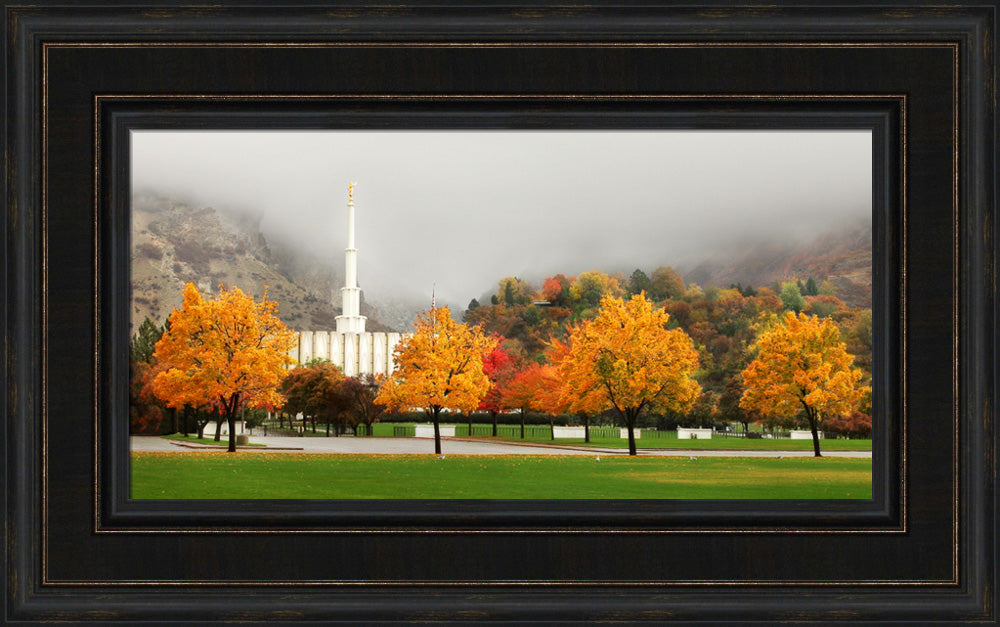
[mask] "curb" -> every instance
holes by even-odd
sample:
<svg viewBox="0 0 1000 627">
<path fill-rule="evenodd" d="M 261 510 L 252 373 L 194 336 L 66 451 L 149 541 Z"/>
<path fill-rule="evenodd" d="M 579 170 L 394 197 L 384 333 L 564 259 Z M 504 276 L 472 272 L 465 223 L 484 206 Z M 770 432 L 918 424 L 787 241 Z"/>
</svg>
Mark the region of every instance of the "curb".
<svg viewBox="0 0 1000 627">
<path fill-rule="evenodd" d="M 199 450 L 217 450 L 225 452 L 229 449 L 223 446 L 208 445 L 186 442 L 182 442 L 171 440 L 166 440 L 176 446 Z M 259 451 L 266 450 L 304 450 L 303 448 L 291 447 L 282 447 L 254 446 L 236 445 L 237 450 Z"/>
</svg>

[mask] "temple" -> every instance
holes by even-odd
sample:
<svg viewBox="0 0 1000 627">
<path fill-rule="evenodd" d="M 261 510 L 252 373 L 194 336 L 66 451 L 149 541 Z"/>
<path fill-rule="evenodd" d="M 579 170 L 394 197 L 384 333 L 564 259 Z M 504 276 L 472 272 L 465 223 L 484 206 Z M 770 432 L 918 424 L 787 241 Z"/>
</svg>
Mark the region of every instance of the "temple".
<svg viewBox="0 0 1000 627">
<path fill-rule="evenodd" d="M 290 355 L 300 365 L 314 359 L 328 359 L 350 377 L 367 374 L 380 375 L 391 373 L 394 367 L 393 353 L 396 346 L 405 335 L 399 333 L 365 332 L 366 318 L 360 314 L 361 291 L 357 282 L 357 249 L 355 245 L 355 217 L 354 194 L 355 183 L 349 183 L 347 245 L 345 252 L 345 285 L 340 288 L 342 314 L 336 317 L 336 330 L 302 331 L 297 334 L 297 343 Z"/>
</svg>

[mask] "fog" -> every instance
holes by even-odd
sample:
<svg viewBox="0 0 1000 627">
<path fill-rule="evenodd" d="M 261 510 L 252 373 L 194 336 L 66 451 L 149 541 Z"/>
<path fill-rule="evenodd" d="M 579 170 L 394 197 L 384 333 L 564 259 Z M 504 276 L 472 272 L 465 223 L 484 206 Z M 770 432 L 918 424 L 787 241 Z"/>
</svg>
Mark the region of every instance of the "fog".
<svg viewBox="0 0 1000 627">
<path fill-rule="evenodd" d="M 359 280 L 368 300 L 414 297 L 429 299 L 433 284 L 439 300 L 461 307 L 494 287 L 500 278 L 512 275 L 535 281 L 559 272 L 569 276 L 585 271 L 649 271 L 661 265 L 681 266 L 764 240 L 800 240 L 847 223 L 870 220 L 872 209 L 872 134 L 868 131 L 431 131 L 186 132 L 134 131 L 131 136 L 133 190 L 175 197 L 193 204 L 252 213 L 261 218 L 261 229 L 269 239 L 291 241 L 304 250 L 337 259 L 346 245 L 348 183 L 357 182 L 355 194 Z"/>
</svg>

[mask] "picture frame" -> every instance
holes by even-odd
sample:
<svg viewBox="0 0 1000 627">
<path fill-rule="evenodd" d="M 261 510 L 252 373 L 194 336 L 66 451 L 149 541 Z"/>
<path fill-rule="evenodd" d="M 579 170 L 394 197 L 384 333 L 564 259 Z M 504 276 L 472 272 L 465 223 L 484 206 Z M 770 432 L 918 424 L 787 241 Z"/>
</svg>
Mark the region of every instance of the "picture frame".
<svg viewBox="0 0 1000 627">
<path fill-rule="evenodd" d="M 468 5 L 256 4 L 223 8 L 168 2 L 133 7 L 86 1 L 5 3 L 7 210 L 5 341 L 5 605 L 7 621 L 391 622 L 822 621 L 983 622 L 996 619 L 995 194 L 996 7 L 992 4 L 860 8 L 831 1 L 811 8 L 728 5 Z M 136 501 L 128 499 L 126 362 L 128 281 L 127 134 L 137 123 L 216 128 L 221 122 L 235 128 L 334 124 L 526 128 L 727 124 L 741 128 L 865 123 L 878 131 L 875 233 L 876 381 L 884 392 L 876 403 L 875 498 L 859 505 L 768 501 L 527 503 Z"/>
</svg>

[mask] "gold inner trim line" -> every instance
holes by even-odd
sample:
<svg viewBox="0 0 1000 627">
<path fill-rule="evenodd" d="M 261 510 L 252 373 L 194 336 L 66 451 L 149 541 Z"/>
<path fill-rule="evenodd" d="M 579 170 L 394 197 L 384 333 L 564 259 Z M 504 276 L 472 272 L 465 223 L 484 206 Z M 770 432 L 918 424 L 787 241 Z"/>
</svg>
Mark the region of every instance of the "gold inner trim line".
<svg viewBox="0 0 1000 627">
<path fill-rule="evenodd" d="M 95 102 L 100 103 L 106 100 L 196 100 L 225 102 L 242 101 L 250 102 L 264 100 L 362 100 L 395 101 L 466 100 L 502 101 L 507 100 L 534 101 L 553 100 L 569 100 L 587 102 L 603 102 L 621 100 L 648 100 L 652 101 L 673 100 L 744 100 L 749 101 L 828 100 L 832 101 L 865 100 L 905 101 L 908 96 L 904 94 L 890 93 L 827 94 L 804 93 L 782 94 L 724 93 L 714 94 L 619 94 L 615 93 L 595 94 L 570 94 L 566 93 L 542 94 L 409 94 L 360 93 L 299 94 L 199 94 L 195 93 L 155 94 L 108 94 L 95 96 Z"/>
<path fill-rule="evenodd" d="M 438 47 L 438 48 L 589 47 L 631 48 L 746 47 L 777 48 L 777 47 L 815 48 L 953 47 L 955 60 L 953 143 L 953 211 L 955 220 L 954 263 L 959 263 L 958 191 L 959 156 L 958 155 L 960 72 L 957 43 L 937 42 L 714 42 L 714 43 L 696 43 L 697 42 L 625 43 L 625 42 L 521 42 L 522 43 L 400 42 L 281 43 L 220 43 L 221 42 L 115 43 L 115 42 L 87 43 L 87 42 L 46 42 L 42 44 L 42 136 L 41 229 L 42 263 L 41 263 L 42 296 L 40 296 L 42 327 L 41 334 L 42 355 L 40 357 L 42 394 L 40 399 L 42 451 L 41 451 L 41 570 L 43 583 L 58 583 L 50 581 L 47 575 L 48 408 L 44 391 L 48 388 L 46 353 L 48 349 L 48 284 L 49 278 L 47 227 L 48 197 L 48 48 L 88 47 L 128 48 L 128 47 L 260 47 L 261 48 L 287 47 L 314 48 L 316 47 Z M 323 582 L 210 582 L 164 581 L 165 580 L 121 582 L 123 585 L 231 585 L 277 586 L 278 585 L 389 585 L 467 586 L 467 585 L 531 585 L 532 586 L 558 585 L 622 585 L 653 586 L 668 583 L 671 585 L 740 585 L 740 586 L 789 585 L 936 585 L 958 583 L 959 437 L 955 438 L 953 541 L 954 540 L 954 581 L 897 580 L 898 581 L 788 582 L 788 581 L 588 582 L 515 581 L 470 582 L 427 581 L 427 582 L 391 582 L 360 581 Z M 505 96 L 439 95 L 439 96 L 378 95 L 311 95 L 311 96 L 268 95 L 219 97 L 219 96 L 200 96 L 207 99 L 382 98 L 382 99 L 476 98 L 506 99 L 521 98 L 534 99 L 574 98 L 578 100 L 596 100 L 603 97 L 590 95 L 505 95 Z M 816 96 L 804 94 L 781 96 L 722 94 L 692 96 L 664 95 L 604 95 L 605 99 L 773 99 L 771 100 L 885 98 L 885 94 Z M 903 262 L 906 258 L 906 96 L 903 96 L 902 134 L 903 152 L 902 166 L 903 237 L 902 237 Z M 97 207 L 99 202 L 99 164 L 98 106 L 95 106 L 95 176 L 94 228 L 95 228 L 94 270 L 96 271 L 99 256 L 97 250 Z M 905 376 L 903 377 L 903 525 L 906 521 L 906 426 L 905 393 Z M 954 390 L 956 400 L 959 392 L 958 365 L 959 346 L 957 338 L 959 303 L 954 304 Z M 820 530 L 726 530 L 729 533 L 830 533 Z M 99 413 L 95 402 L 95 492 L 97 492 Z M 906 325 L 906 265 L 903 263 L 902 280 L 903 280 L 901 320 L 905 334 Z M 149 533 L 186 532 L 206 533 L 206 530 L 148 530 Z M 144 98 L 198 98 L 197 95 L 138 96 Z M 78 585 L 107 585 L 116 582 L 58 582 Z M 957 435 L 959 426 L 958 404 L 954 403 L 954 422 Z M 267 533 L 318 533 L 314 531 L 266 531 Z M 95 493 L 95 514 L 99 514 L 99 497 Z M 95 303 L 95 320 L 99 320 L 99 304 Z M 903 343 L 903 369 L 906 367 L 905 342 Z M 387 533 L 415 533 L 411 530 L 388 531 Z M 98 352 L 95 350 L 95 372 L 98 366 Z M 664 530 L 663 533 L 683 533 L 683 531 Z M 957 288 L 959 277 L 957 273 L 953 279 Z M 240 532 L 236 530 L 219 530 L 224 533 Z M 720 533 L 720 531 L 699 531 L 699 533 Z M 358 531 L 372 534 L 371 529 Z M 95 105 L 99 105 L 99 97 L 95 98 Z M 650 533 L 649 531 L 635 531 L 635 533 Z M 254 533 L 252 530 L 244 530 L 243 533 Z M 432 529 L 421 533 L 435 533 Z M 566 534 L 566 530 L 554 530 Z M 869 531 L 856 532 L 873 533 Z"/>
<path fill-rule="evenodd" d="M 166 586 L 271 587 L 301 586 L 306 587 L 328 587 L 332 585 L 351 587 L 394 587 L 417 586 L 452 587 L 482 586 L 533 587 L 614 586 L 639 588 L 644 587 L 680 586 L 689 587 L 714 586 L 758 588 L 763 587 L 834 587 L 863 586 L 867 587 L 906 586 L 922 587 L 947 585 L 954 583 L 946 580 L 868 580 L 846 581 L 806 580 L 700 580 L 678 581 L 610 580 L 484 580 L 472 582 L 444 580 L 382 580 L 378 581 L 356 580 L 307 580 L 288 582 L 241 580 L 223 581 L 197 580 L 103 580 L 99 582 L 72 580 L 53 582 L 62 585 L 85 586 L 103 586 L 112 585 L 124 587 Z"/>
<path fill-rule="evenodd" d="M 901 47 L 928 48 L 958 47 L 955 42 L 913 41 L 883 42 L 859 41 L 811 41 L 807 42 L 777 41 L 657 42 L 587 41 L 522 41 L 518 42 L 498 41 L 463 42 L 453 41 L 424 42 L 420 41 L 405 42 L 401 41 L 389 42 L 356 40 L 333 42 L 225 42 L 211 41 L 133 42 L 44 42 L 42 47 L 77 48 L 148 48 L 153 47 L 176 48 L 389 48 L 700 48 L 893 48 Z"/>
</svg>

